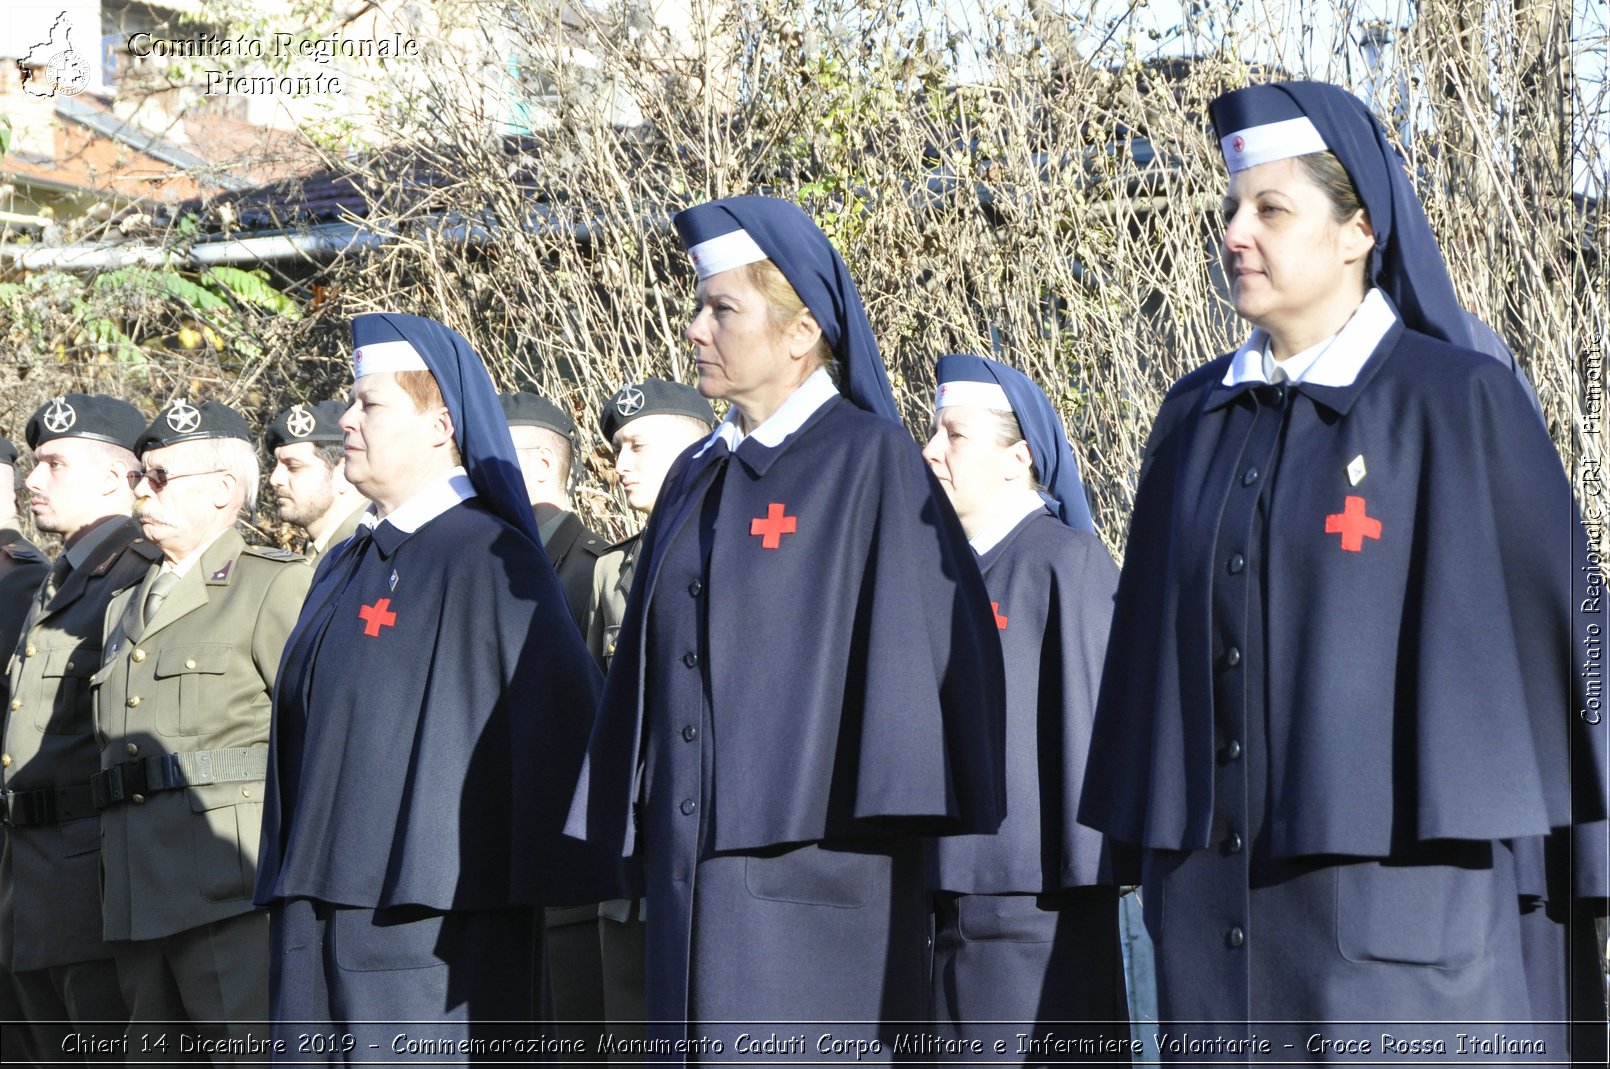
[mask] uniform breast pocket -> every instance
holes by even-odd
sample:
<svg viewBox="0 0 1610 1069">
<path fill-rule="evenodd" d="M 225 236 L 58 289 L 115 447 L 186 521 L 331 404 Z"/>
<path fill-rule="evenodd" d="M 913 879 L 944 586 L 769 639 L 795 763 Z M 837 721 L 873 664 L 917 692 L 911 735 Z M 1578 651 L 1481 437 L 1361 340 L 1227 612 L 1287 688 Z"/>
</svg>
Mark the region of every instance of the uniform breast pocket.
<svg viewBox="0 0 1610 1069">
<path fill-rule="evenodd" d="M 193 850 L 197 877 L 203 897 L 215 901 L 228 901 L 246 898 L 252 893 L 261 827 L 261 780 L 198 785 L 187 788 L 190 805 L 197 818 L 192 823 Z"/>
<path fill-rule="evenodd" d="M 824 850 L 814 843 L 767 856 L 750 856 L 745 859 L 745 882 L 751 895 L 759 899 L 857 910 L 868 903 L 871 889 L 887 880 L 891 860 L 885 854 Z"/>
<path fill-rule="evenodd" d="M 91 679 L 98 667 L 100 652 L 97 648 L 79 648 L 45 651 L 42 673 L 44 691 L 38 704 L 36 725 L 43 733 L 68 734 L 85 732 L 90 729 L 87 716 L 80 722 L 78 715 L 79 704 L 88 694 Z"/>
<path fill-rule="evenodd" d="M 223 643 L 202 643 L 168 648 L 158 651 L 154 673 L 160 692 L 157 696 L 156 721 L 160 734 L 184 736 L 202 734 L 213 722 L 213 716 L 223 701 L 223 679 L 232 647 Z"/>
</svg>

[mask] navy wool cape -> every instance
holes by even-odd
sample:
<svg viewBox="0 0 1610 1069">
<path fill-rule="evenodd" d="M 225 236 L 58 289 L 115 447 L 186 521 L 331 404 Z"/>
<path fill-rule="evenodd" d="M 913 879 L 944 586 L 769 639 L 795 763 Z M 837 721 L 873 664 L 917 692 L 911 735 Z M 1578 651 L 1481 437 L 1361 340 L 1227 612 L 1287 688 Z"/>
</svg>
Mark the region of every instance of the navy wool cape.
<svg viewBox="0 0 1610 1069">
<path fill-rule="evenodd" d="M 1584 684 L 1602 676 L 1602 581 L 1559 457 L 1522 388 L 1494 360 L 1394 325 L 1347 387 L 1223 385 L 1229 354 L 1182 378 L 1167 395 L 1150 434 L 1116 605 L 1080 819 L 1143 851 L 1147 918 L 1157 944 L 1162 1015 L 1211 1021 L 1450 1020 L 1457 1010 L 1536 1022 L 1598 1012 L 1597 1047 L 1603 1053 L 1603 983 L 1572 974 L 1587 999 L 1568 1011 L 1566 969 L 1594 961 L 1591 919 L 1607 896 L 1606 729 Z M 1236 435 L 1261 405 L 1285 421 L 1266 455 Z M 1245 548 L 1223 523 L 1244 487 L 1262 496 Z M 1226 786 L 1243 765 L 1259 769 L 1245 788 L 1255 827 L 1235 829 Z M 1247 671 L 1245 725 L 1222 703 L 1231 679 Z M 1262 617 L 1262 639 L 1243 656 L 1233 621 Z M 1231 577 L 1251 577 L 1234 613 L 1221 598 Z M 1347 537 L 1349 499 L 1376 528 Z M 1508 989 L 1501 1013 L 1483 1013 L 1483 998 Z M 1334 907 L 1334 919 L 1300 914 Z M 1546 1057 L 1562 1057 L 1556 1035 Z"/>
<path fill-rule="evenodd" d="M 954 513 L 903 427 L 833 397 L 774 448 L 746 438 L 730 458 L 722 441 L 692 448 L 675 462 L 647 527 L 614 659 L 567 831 L 647 859 L 648 1009 L 650 1040 L 674 1059 L 692 1052 L 664 1044 L 707 1038 L 683 1026 L 712 1014 L 750 1022 L 785 1005 L 785 1018 L 869 1021 L 925 1016 L 925 961 L 910 962 L 909 987 L 878 997 L 889 976 L 885 932 L 917 926 L 917 958 L 923 957 L 922 834 L 993 831 L 1003 818 L 1003 674 L 999 640 L 978 566 Z M 822 907 L 816 890 L 845 879 L 851 897 L 892 903 L 870 927 L 866 948 L 845 934 L 852 910 Z M 698 820 L 697 867 L 688 880 L 674 874 L 689 838 L 686 821 Z M 705 695 L 657 685 L 697 665 Z M 793 531 L 767 538 L 758 528 L 778 512 Z M 890 881 L 911 887 L 910 910 L 891 896 Z M 786 930 L 765 931 L 760 899 Z M 846 986 L 874 990 L 864 1001 L 835 987 L 848 975 Z M 889 1057 L 893 1037 L 883 1032 L 881 1057 Z"/>
<path fill-rule="evenodd" d="M 1092 1041 L 1084 1052 L 1102 1063 L 1122 1060 L 1124 1047 L 1099 1041 L 1129 1039 L 1116 893 L 1104 855 L 1104 836 L 1078 823 L 1076 816 L 1119 570 L 1097 536 L 1068 526 L 1042 508 L 1026 517 L 978 560 L 991 599 L 1007 672 L 1006 762 L 1007 814 L 997 834 L 952 836 L 933 840 L 931 862 L 940 922 L 935 946 L 934 995 L 940 1030 L 956 1038 L 1005 1039 L 1008 1051 L 1018 1050 L 1015 1033 L 1074 1035 Z M 1083 1030 L 1049 1022 L 1088 1022 Z"/>
<path fill-rule="evenodd" d="M 618 893 L 618 860 L 560 834 L 602 680 L 577 635 L 551 567 L 534 541 L 471 497 L 408 534 L 383 521 L 369 534 L 364 528 L 323 561 L 285 652 L 276 693 L 256 899 L 260 906 L 304 898 L 317 903 L 420 915 L 583 903 Z M 540 967 L 540 919 L 531 951 Z"/>
</svg>

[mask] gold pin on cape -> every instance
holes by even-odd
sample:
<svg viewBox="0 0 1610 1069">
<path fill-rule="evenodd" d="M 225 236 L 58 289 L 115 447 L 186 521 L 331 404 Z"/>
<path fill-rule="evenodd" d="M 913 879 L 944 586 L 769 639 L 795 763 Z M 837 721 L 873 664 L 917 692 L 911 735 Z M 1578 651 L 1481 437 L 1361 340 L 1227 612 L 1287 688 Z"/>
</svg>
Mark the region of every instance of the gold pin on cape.
<svg viewBox="0 0 1610 1069">
<path fill-rule="evenodd" d="M 1356 487 L 1365 478 L 1367 471 L 1364 456 L 1360 453 L 1347 465 L 1346 472 L 1350 485 Z"/>
</svg>

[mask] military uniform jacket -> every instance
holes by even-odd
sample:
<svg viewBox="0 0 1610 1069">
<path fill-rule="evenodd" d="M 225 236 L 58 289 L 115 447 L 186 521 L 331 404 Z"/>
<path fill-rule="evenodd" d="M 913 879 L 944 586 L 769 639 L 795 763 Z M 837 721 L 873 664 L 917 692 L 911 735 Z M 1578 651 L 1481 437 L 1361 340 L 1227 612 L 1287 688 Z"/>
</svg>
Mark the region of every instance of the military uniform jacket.
<svg viewBox="0 0 1610 1069">
<path fill-rule="evenodd" d="M 608 546 L 605 540 L 585 527 L 574 513 L 567 512 L 553 534 L 543 547 L 560 583 L 568 609 L 580 635 L 585 638 L 588 633 L 587 607 L 592 587 L 595 563 Z"/>
<path fill-rule="evenodd" d="M 271 693 L 282 652 L 313 575 L 303 558 L 277 550 L 249 548 L 232 529 L 212 544 L 179 582 L 136 642 L 124 632 L 124 616 L 131 598 L 143 596 L 160 566 L 153 565 L 143 582 L 112 599 L 105 616 L 106 639 L 103 666 L 96 676 L 96 729 L 104 768 L 151 755 L 266 749 L 269 740 Z M 107 939 L 154 939 L 250 911 L 260 833 L 263 779 L 202 783 L 110 806 L 103 811 L 104 935 Z"/>
<path fill-rule="evenodd" d="M 110 527 L 85 563 L 73 569 L 47 604 L 34 599 L 8 673 L 12 698 L 5 717 L 4 751 L 11 761 L 2 774 L 6 791 L 31 791 L 62 787 L 85 787 L 100 767 L 100 749 L 95 736 L 91 679 L 101 662 L 103 625 L 107 604 L 116 593 L 140 582 L 161 553 L 143 538 L 138 522 L 121 516 L 103 521 Z M 75 819 L 7 828 L 8 838 L 0 863 L 0 961 L 15 971 L 39 969 L 110 956 L 102 938 L 99 864 L 101 836 L 100 815 L 92 809 Z"/>
<path fill-rule="evenodd" d="M 588 607 L 588 630 L 586 634 L 588 649 L 606 675 L 615 650 L 633 577 L 641 536 L 635 535 L 612 547 L 598 559 L 594 570 L 591 597 Z"/>
<path fill-rule="evenodd" d="M 12 525 L 0 526 L 0 652 L 7 656 L 14 649 L 32 599 L 48 574 L 49 560 Z"/>
</svg>

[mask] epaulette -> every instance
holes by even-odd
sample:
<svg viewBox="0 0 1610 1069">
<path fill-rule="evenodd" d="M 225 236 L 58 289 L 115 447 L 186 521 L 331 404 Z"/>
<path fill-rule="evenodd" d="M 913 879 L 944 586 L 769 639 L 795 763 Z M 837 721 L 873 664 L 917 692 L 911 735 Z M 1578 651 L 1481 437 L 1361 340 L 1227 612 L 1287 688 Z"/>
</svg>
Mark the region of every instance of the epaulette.
<svg viewBox="0 0 1610 1069">
<path fill-rule="evenodd" d="M 153 562 L 161 560 L 163 555 L 158 547 L 143 537 L 136 537 L 124 546 L 112 551 L 91 570 L 91 575 L 98 576 L 106 574 L 123 553 L 130 552 L 148 561 Z"/>
<path fill-rule="evenodd" d="M 619 550 L 624 550 L 629 552 L 629 547 L 640 540 L 641 536 L 640 532 L 608 546 L 605 552 L 613 552 Z"/>
<path fill-rule="evenodd" d="M 46 556 L 29 542 L 21 539 L 0 545 L 0 551 L 17 561 L 26 563 L 33 562 L 41 563 L 48 566 L 51 562 Z"/>
<path fill-rule="evenodd" d="M 292 551 L 273 546 L 259 545 L 250 545 L 244 548 L 244 554 L 283 563 L 297 562 L 308 563 L 308 558 Z"/>
</svg>

